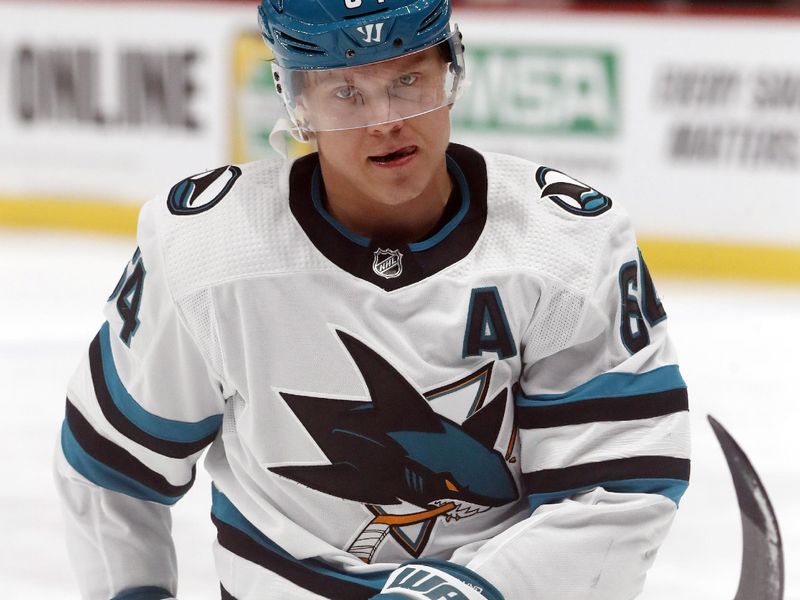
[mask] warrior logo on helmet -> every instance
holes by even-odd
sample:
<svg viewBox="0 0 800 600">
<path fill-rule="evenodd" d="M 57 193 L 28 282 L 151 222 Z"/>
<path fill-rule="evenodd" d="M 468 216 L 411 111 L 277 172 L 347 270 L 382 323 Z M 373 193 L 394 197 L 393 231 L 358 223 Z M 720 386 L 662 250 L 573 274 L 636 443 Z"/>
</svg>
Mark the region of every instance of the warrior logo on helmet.
<svg viewBox="0 0 800 600">
<path fill-rule="evenodd" d="M 363 42 L 368 43 L 380 43 L 382 40 L 382 34 L 384 23 L 380 22 L 375 24 L 371 23 L 355 28 L 363 37 Z"/>
</svg>

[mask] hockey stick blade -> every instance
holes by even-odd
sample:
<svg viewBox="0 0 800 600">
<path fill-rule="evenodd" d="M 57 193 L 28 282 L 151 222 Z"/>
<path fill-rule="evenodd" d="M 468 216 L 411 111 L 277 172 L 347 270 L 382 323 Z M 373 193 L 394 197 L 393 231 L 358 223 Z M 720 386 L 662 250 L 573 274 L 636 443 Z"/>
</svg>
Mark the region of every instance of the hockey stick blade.
<svg viewBox="0 0 800 600">
<path fill-rule="evenodd" d="M 743 450 L 718 421 L 708 415 L 709 422 L 719 442 L 728 465 L 734 484 L 741 516 L 743 542 L 741 571 L 738 589 L 734 600 L 782 600 L 784 593 L 784 567 L 782 544 L 777 519 L 763 484 Z"/>
</svg>

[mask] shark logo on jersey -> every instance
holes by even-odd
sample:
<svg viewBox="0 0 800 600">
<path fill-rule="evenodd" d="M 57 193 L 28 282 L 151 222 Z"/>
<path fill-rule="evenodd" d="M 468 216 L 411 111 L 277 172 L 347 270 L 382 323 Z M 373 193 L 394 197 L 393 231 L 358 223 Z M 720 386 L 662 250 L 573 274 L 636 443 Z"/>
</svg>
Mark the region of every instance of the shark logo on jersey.
<svg viewBox="0 0 800 600">
<path fill-rule="evenodd" d="M 542 191 L 541 198 L 548 198 L 563 209 L 573 214 L 584 216 L 598 216 L 611 208 L 612 202 L 609 197 L 559 171 L 546 167 L 539 167 L 536 173 L 536 181 Z"/>
<path fill-rule="evenodd" d="M 365 344 L 347 333 L 336 332 L 360 372 L 369 393 L 370 401 L 356 401 L 279 392 L 283 399 L 328 459 L 329 464 L 270 467 L 272 472 L 329 495 L 365 504 L 374 517 L 361 531 L 355 532 L 348 550 L 368 563 L 389 533 L 411 556 L 418 557 L 426 546 L 434 525 L 440 517 L 446 522 L 458 521 L 515 501 L 518 497 L 517 486 L 505 461 L 512 462 L 510 449 L 505 455 L 494 449 L 502 428 L 507 408 L 507 390 L 503 390 L 489 402 L 485 402 L 491 371 L 490 365 L 454 384 L 422 394 L 385 359 Z M 472 403 L 466 418 L 460 423 L 435 411 L 431 403 L 468 381 L 481 383 L 480 401 Z"/>
<path fill-rule="evenodd" d="M 387 279 L 397 278 L 402 274 L 403 270 L 402 262 L 403 256 L 401 252 L 397 250 L 393 250 L 377 249 L 374 254 L 373 271 L 378 275 Z"/>
<path fill-rule="evenodd" d="M 242 174 L 241 170 L 235 166 L 226 166 L 189 177 L 176 185 L 170 191 L 167 202 L 170 213 L 177 215 L 188 215 L 203 212 L 215 206 L 231 189 L 236 181 Z"/>
</svg>

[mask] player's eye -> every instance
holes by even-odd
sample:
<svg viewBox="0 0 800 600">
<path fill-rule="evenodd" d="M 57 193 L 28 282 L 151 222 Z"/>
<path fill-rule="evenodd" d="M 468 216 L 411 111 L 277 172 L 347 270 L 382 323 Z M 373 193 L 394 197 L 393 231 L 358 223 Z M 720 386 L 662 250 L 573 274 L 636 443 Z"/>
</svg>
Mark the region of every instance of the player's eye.
<svg viewBox="0 0 800 600">
<path fill-rule="evenodd" d="M 355 87 L 351 86 L 342 86 L 344 87 L 337 88 L 334 92 L 335 96 L 339 98 L 344 100 L 353 99 L 357 95 L 357 91 Z"/>
<path fill-rule="evenodd" d="M 459 492 L 460 490 L 455 484 L 448 479 L 445 479 L 445 484 L 448 490 L 455 492 Z"/>
<path fill-rule="evenodd" d="M 414 84 L 419 79 L 418 75 L 412 73 L 408 73 L 401 76 L 397 78 L 397 82 L 402 86 L 410 86 Z"/>
</svg>

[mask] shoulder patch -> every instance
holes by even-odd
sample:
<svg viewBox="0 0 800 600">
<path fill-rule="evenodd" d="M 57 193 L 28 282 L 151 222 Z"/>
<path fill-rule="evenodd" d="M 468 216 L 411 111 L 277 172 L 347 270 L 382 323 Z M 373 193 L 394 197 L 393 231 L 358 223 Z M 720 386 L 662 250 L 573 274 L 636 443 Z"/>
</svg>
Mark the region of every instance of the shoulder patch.
<svg viewBox="0 0 800 600">
<path fill-rule="evenodd" d="M 611 198 L 557 170 L 546 167 L 539 167 L 536 173 L 536 182 L 541 190 L 541 197 L 549 199 L 566 211 L 581 216 L 598 216 L 611 208 L 612 204 Z"/>
<path fill-rule="evenodd" d="M 174 186 L 170 191 L 167 202 L 170 213 L 177 215 L 188 215 L 200 213 L 210 209 L 222 200 L 229 192 L 242 173 L 240 168 L 235 166 L 225 166 L 189 177 Z"/>
</svg>

